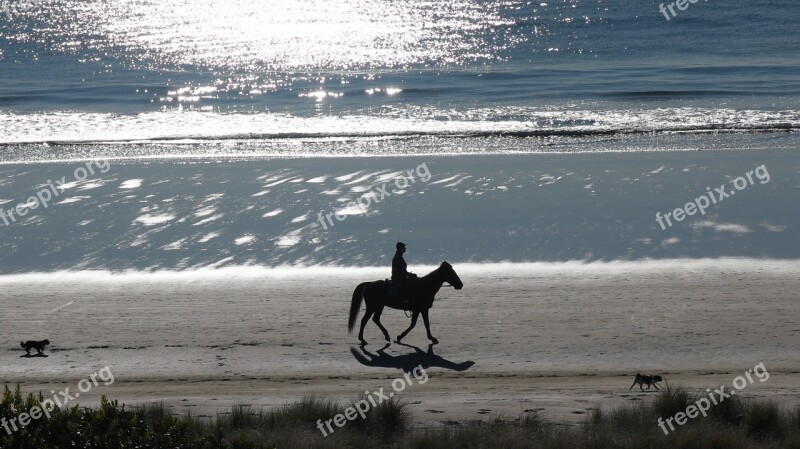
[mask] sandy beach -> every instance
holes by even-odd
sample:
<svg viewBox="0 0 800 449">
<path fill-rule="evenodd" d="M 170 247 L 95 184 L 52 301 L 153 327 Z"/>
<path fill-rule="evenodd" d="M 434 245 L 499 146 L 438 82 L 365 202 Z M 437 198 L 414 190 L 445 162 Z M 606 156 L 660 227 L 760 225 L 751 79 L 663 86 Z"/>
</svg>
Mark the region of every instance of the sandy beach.
<svg viewBox="0 0 800 449">
<path fill-rule="evenodd" d="M 797 323 L 800 262 L 746 259 L 709 259 L 597 263 L 465 264 L 453 266 L 466 284 L 463 290 L 443 289 L 431 313 L 432 331 L 441 343 L 429 349 L 421 321 L 403 344 L 384 347 L 379 331 L 371 322 L 366 329 L 367 346 L 361 349 L 346 329 L 346 314 L 353 288 L 361 281 L 384 278 L 384 268 L 229 268 L 180 272 L 128 273 L 87 272 L 0 276 L 4 297 L 0 320 L 7 335 L 39 335 L 53 342 L 48 358 L 20 358 L 20 348 L 8 347 L 3 353 L 2 378 L 6 384 L 20 383 L 24 391 L 57 391 L 108 365 L 116 382 L 93 389 L 77 402 L 96 405 L 100 393 L 129 404 L 163 401 L 176 410 L 211 416 L 235 403 L 271 407 L 309 395 L 348 400 L 366 391 L 386 387 L 406 369 L 422 364 L 429 376 L 427 383 L 409 386 L 400 396 L 412 405 L 415 420 L 424 423 L 518 415 L 533 409 L 552 419 L 581 419 L 587 409 L 651 398 L 653 393 L 627 392 L 635 372 L 663 375 L 670 382 L 698 389 L 720 386 L 762 361 L 771 374 L 767 382 L 756 382 L 741 392 L 746 396 L 766 396 L 788 404 L 800 403 Z M 400 311 L 385 311 L 382 321 L 394 336 L 406 327 L 409 321 Z M 434 267 L 416 267 L 421 274 Z"/>
<path fill-rule="evenodd" d="M 0 1 L 0 381 L 11 393 L 0 398 L 0 448 L 171 449 L 441 449 L 450 448 L 511 449 L 797 449 L 800 445 L 800 89 L 800 4 L 795 0 L 728 2 L 676 0 L 654 2 L 459 0 L 221 1 L 209 0 Z M 427 290 L 446 280 L 430 310 L 424 288 L 384 302 L 414 311 L 385 310 L 364 282 L 394 279 L 402 284 L 440 268 Z M 390 332 L 369 321 L 363 339 L 358 330 L 367 302 Z M 723 387 L 737 399 L 700 406 Z"/>
</svg>

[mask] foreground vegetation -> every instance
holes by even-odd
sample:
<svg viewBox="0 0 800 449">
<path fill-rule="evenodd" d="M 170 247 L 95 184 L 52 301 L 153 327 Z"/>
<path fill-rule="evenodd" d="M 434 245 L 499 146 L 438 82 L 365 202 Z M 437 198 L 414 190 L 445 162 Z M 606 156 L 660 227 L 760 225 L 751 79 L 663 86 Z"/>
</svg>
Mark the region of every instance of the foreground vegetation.
<svg viewBox="0 0 800 449">
<path fill-rule="evenodd" d="M 431 449 L 470 448 L 627 449 L 696 448 L 701 449 L 775 448 L 800 449 L 800 408 L 787 411 L 768 401 L 746 401 L 733 397 L 712 408 L 707 418 L 698 417 L 666 436 L 656 424 L 657 417 L 668 418 L 695 402 L 695 398 L 684 389 L 668 387 L 647 404 L 638 403 L 610 411 L 594 411 L 583 424 L 568 425 L 548 422 L 533 413 L 514 419 L 500 419 L 418 429 L 413 428 L 408 410 L 404 404 L 395 400 L 383 403 L 369 412 L 366 419 L 355 419 L 325 438 L 316 427 L 318 419 L 326 420 L 345 411 L 346 406 L 325 400 L 310 398 L 270 411 L 256 410 L 246 406 L 238 406 L 212 420 L 186 416 L 173 416 L 170 410 L 159 404 L 130 409 L 104 398 L 99 409 L 75 407 L 54 410 L 49 418 L 43 418 L 10 435 L 0 426 L 0 448 L 34 448 L 230 448 L 235 449 L 276 448 L 394 448 Z M 42 395 L 23 397 L 18 389 L 11 391 L 6 386 L 0 406 L 0 418 L 9 419 L 42 403 Z"/>
</svg>

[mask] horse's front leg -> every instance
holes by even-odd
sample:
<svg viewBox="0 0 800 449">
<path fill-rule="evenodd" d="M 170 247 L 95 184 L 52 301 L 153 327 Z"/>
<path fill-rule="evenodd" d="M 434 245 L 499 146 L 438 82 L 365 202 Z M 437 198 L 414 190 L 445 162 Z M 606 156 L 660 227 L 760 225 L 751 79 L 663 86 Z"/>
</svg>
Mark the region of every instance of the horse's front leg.
<svg viewBox="0 0 800 449">
<path fill-rule="evenodd" d="M 427 336 L 429 339 L 433 344 L 437 344 L 439 343 L 437 339 L 431 334 L 430 327 L 428 312 L 428 309 L 426 309 L 421 312 L 422 314 L 424 324 L 427 332 Z"/>
<path fill-rule="evenodd" d="M 403 338 L 415 327 L 420 312 L 418 311 L 413 311 L 412 314 L 411 323 L 409 327 L 397 337 L 396 342 L 400 343 Z"/>
</svg>

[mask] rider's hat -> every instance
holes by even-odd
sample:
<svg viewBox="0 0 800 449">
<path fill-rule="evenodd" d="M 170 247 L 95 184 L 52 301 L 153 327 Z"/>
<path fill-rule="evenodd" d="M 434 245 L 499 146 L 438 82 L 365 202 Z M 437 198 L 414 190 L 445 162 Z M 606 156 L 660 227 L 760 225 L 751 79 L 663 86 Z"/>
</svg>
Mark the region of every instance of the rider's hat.
<svg viewBox="0 0 800 449">
<path fill-rule="evenodd" d="M 406 244 L 402 242 L 398 242 L 396 245 L 396 249 L 398 249 L 405 248 Z"/>
</svg>

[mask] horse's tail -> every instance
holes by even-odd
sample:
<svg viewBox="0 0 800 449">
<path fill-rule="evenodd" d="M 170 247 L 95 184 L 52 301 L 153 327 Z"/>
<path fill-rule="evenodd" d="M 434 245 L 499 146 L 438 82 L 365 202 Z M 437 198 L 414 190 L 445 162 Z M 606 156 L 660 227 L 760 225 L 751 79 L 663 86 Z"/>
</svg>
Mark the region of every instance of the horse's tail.
<svg viewBox="0 0 800 449">
<path fill-rule="evenodd" d="M 364 291 L 369 282 L 364 282 L 356 287 L 353 294 L 351 304 L 348 323 L 348 332 L 352 332 L 359 311 L 363 300 Z"/>
</svg>

